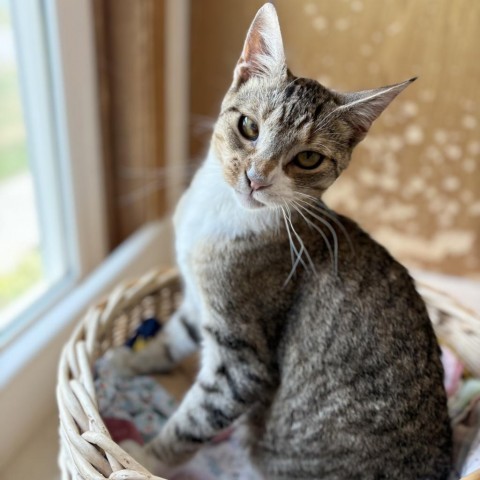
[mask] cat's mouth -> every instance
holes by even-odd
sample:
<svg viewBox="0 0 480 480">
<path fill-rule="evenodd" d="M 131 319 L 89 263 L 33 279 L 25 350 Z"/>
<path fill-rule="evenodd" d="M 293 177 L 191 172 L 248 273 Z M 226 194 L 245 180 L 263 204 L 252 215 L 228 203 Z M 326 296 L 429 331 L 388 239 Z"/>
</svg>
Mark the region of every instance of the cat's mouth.
<svg viewBox="0 0 480 480">
<path fill-rule="evenodd" d="M 242 192 L 234 188 L 235 196 L 239 202 L 242 207 L 249 209 L 257 209 L 267 206 L 255 198 L 254 197 L 254 189 L 249 192 Z"/>
</svg>

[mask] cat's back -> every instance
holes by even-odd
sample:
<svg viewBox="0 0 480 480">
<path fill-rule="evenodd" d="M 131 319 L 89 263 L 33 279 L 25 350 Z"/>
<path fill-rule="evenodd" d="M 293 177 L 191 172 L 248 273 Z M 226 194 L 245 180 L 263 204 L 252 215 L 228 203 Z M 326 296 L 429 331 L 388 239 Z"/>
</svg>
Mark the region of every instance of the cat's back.
<svg viewBox="0 0 480 480">
<path fill-rule="evenodd" d="M 450 432 L 438 345 L 424 305 L 406 269 L 393 259 L 391 255 L 349 219 L 339 217 L 353 245 L 353 253 L 345 239 L 345 232 L 338 230 L 339 245 L 338 274 L 333 274 L 329 256 L 323 253 L 313 257 L 323 272 L 315 277 L 311 275 L 304 278 L 293 306 L 278 351 L 281 383 L 272 404 L 259 450 L 265 454 L 265 444 L 270 450 L 266 455 L 272 468 L 278 469 L 278 478 L 283 478 L 280 472 L 305 470 L 305 478 L 355 478 L 436 479 L 447 478 L 450 462 Z M 271 444 L 276 445 L 277 453 L 271 452 Z"/>
</svg>

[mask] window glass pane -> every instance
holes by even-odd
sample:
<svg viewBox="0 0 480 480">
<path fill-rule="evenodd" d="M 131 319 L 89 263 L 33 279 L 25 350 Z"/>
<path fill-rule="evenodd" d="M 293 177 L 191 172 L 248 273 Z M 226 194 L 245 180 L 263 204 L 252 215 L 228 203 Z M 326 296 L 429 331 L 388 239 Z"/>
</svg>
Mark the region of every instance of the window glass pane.
<svg viewBox="0 0 480 480">
<path fill-rule="evenodd" d="M 22 110 L 16 48 L 8 0 L 0 0 L 0 331 L 21 307 L 42 289 L 43 270 L 40 249 L 40 240 L 33 179 L 28 162 L 25 126 Z"/>
</svg>

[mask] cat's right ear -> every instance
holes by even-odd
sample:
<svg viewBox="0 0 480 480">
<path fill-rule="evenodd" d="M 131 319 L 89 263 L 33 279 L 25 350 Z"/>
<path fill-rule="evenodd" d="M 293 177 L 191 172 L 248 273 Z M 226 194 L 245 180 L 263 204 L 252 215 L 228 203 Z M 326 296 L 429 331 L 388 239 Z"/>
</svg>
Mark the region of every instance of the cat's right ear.
<svg viewBox="0 0 480 480">
<path fill-rule="evenodd" d="M 283 45 L 280 28 L 277 15 L 275 8 L 271 3 L 267 3 L 258 11 L 248 31 L 243 50 L 234 72 L 234 84 L 238 85 L 247 81 L 252 77 L 257 76 L 278 76 L 286 72 L 286 66 Z"/>
<path fill-rule="evenodd" d="M 336 112 L 343 112 L 344 116 L 352 126 L 355 133 L 352 142 L 353 145 L 360 142 L 365 136 L 373 123 L 398 94 L 400 93 L 418 77 L 414 77 L 409 80 L 396 84 L 375 89 L 343 94 L 339 94 L 343 104 L 337 108 Z"/>
</svg>

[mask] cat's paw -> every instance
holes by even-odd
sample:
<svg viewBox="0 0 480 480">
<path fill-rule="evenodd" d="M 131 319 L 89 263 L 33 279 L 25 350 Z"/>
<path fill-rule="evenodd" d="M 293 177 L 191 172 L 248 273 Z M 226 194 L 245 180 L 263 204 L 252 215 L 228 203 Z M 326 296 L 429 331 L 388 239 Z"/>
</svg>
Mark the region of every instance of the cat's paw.
<svg viewBox="0 0 480 480">
<path fill-rule="evenodd" d="M 123 376 L 132 376 L 136 374 L 134 358 L 135 354 L 130 348 L 123 346 L 109 350 L 105 355 L 105 358 L 109 367 L 116 373 Z"/>
<path fill-rule="evenodd" d="M 132 440 L 125 440 L 120 443 L 120 447 L 124 450 L 143 466 L 153 474 L 168 477 L 171 472 L 171 468 L 168 467 L 162 462 L 152 453 L 147 448 Z"/>
</svg>

